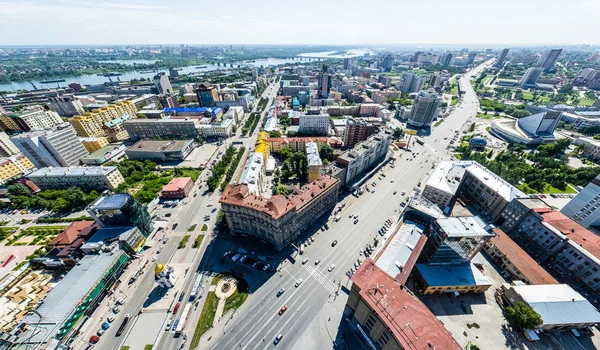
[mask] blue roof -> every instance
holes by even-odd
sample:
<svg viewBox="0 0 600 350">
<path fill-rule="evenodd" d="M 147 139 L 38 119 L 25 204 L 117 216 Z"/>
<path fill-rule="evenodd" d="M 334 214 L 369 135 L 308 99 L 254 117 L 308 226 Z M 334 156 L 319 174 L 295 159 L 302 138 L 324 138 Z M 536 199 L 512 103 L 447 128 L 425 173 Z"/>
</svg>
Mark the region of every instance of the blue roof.
<svg viewBox="0 0 600 350">
<path fill-rule="evenodd" d="M 130 196 L 130 195 L 123 193 L 119 193 L 104 198 L 92 209 L 99 210 L 105 210 L 118 209 L 122 207 L 126 203 Z"/>
<path fill-rule="evenodd" d="M 292 103 L 294 105 L 300 105 L 300 104 L 299 100 L 295 97 L 294 96 Z"/>
<path fill-rule="evenodd" d="M 220 108 L 214 108 L 198 107 L 195 107 L 191 108 L 165 108 L 164 111 L 165 113 L 169 113 L 173 112 L 178 113 L 196 113 L 201 114 L 207 111 L 207 110 L 211 112 L 214 115 L 218 114 L 223 110 Z"/>
<path fill-rule="evenodd" d="M 420 263 L 415 265 L 416 267 L 428 286 L 433 287 L 440 286 L 444 287 L 457 286 L 468 286 L 491 285 L 491 282 L 471 263 L 467 262 L 462 264 L 442 265 L 431 265 Z"/>
</svg>

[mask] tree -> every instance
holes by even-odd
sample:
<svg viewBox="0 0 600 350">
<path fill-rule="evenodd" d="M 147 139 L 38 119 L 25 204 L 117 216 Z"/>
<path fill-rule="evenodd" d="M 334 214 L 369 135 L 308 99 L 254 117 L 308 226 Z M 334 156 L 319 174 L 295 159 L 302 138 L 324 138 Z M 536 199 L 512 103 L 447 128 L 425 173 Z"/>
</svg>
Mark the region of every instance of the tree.
<svg viewBox="0 0 600 350">
<path fill-rule="evenodd" d="M 321 159 L 330 161 L 333 160 L 333 149 L 329 144 L 325 143 L 324 143 L 320 151 L 320 155 Z"/>
<path fill-rule="evenodd" d="M 573 90 L 573 86 L 570 84 L 566 84 L 559 89 L 559 93 L 571 93 Z"/>
<path fill-rule="evenodd" d="M 522 302 L 518 302 L 513 306 L 506 308 L 508 319 L 515 323 L 518 327 L 524 330 L 527 329 L 535 329 L 542 325 L 543 321 L 540 315 L 528 305 Z"/>
<path fill-rule="evenodd" d="M 403 136 L 404 132 L 401 128 L 397 127 L 396 129 L 395 127 L 393 134 L 393 138 L 398 139 L 399 139 Z"/>
<path fill-rule="evenodd" d="M 13 196 L 27 196 L 31 195 L 31 191 L 27 186 L 23 184 L 17 183 L 18 184 L 8 186 L 7 189 L 9 194 Z"/>
<path fill-rule="evenodd" d="M 274 193 L 275 195 L 280 194 L 287 195 L 290 193 L 286 185 L 282 184 L 278 184 L 274 189 Z"/>
</svg>

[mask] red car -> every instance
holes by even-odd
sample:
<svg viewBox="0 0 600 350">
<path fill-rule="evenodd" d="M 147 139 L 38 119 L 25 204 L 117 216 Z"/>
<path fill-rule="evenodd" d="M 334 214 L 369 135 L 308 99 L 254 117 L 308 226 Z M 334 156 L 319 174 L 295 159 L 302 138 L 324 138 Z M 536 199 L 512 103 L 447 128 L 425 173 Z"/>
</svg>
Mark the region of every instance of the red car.
<svg viewBox="0 0 600 350">
<path fill-rule="evenodd" d="M 180 303 L 177 303 L 174 308 L 172 313 L 175 314 L 176 314 L 180 306 Z"/>
<path fill-rule="evenodd" d="M 89 342 L 91 344 L 95 344 L 99 341 L 99 337 L 95 335 L 94 335 L 90 337 Z"/>
<path fill-rule="evenodd" d="M 285 305 L 283 305 L 279 312 L 279 315 L 281 315 L 287 310 L 287 306 Z"/>
</svg>

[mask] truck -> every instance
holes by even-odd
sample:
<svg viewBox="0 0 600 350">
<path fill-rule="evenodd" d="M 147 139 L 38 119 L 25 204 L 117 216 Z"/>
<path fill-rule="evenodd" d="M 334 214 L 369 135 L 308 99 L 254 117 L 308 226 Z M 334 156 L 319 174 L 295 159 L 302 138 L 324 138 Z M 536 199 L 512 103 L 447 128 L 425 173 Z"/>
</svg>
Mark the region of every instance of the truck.
<svg viewBox="0 0 600 350">
<path fill-rule="evenodd" d="M 123 332 L 128 322 L 131 317 L 131 314 L 126 314 L 123 320 L 116 333 L 116 337 L 119 337 Z"/>
</svg>

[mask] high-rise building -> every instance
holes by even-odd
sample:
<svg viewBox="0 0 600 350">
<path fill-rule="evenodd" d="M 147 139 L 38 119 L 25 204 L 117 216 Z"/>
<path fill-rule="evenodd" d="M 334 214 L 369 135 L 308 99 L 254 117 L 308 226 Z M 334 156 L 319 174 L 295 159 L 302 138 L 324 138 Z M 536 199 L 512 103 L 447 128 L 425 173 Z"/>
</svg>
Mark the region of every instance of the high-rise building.
<svg viewBox="0 0 600 350">
<path fill-rule="evenodd" d="M 14 136 L 10 139 L 15 145 L 37 168 L 51 167 L 66 167 L 78 165 L 81 158 L 88 155 L 89 153 L 77 137 L 73 128 L 70 124 L 64 123 L 51 129 L 39 130 Z"/>
<path fill-rule="evenodd" d="M 430 126 L 433 120 L 438 117 L 441 104 L 441 97 L 431 88 L 426 91 L 421 91 L 416 98 L 411 110 L 410 114 L 408 117 L 408 123 L 417 127 L 426 127 Z"/>
<path fill-rule="evenodd" d="M 537 81 L 541 75 L 543 70 L 543 68 L 539 67 L 532 67 L 528 69 L 527 70 L 519 82 L 520 87 L 535 85 Z"/>
<path fill-rule="evenodd" d="M 392 55 L 388 54 L 384 56 L 382 62 L 382 68 L 387 72 L 391 71 L 392 67 L 393 67 L 394 59 Z"/>
<path fill-rule="evenodd" d="M 200 107 L 215 107 L 215 102 L 219 100 L 219 95 L 217 89 L 212 85 L 208 83 L 201 83 L 196 91 Z"/>
<path fill-rule="evenodd" d="M 26 132 L 35 129 L 51 128 L 59 124 L 63 123 L 63 121 L 57 113 L 53 111 L 47 110 L 40 106 L 31 106 L 24 111 L 17 114 L 5 115 L 0 116 L 0 127 L 5 131 L 18 132 L 22 131 Z"/>
<path fill-rule="evenodd" d="M 349 58 L 344 58 L 343 64 L 343 68 L 344 70 L 348 70 L 351 69 L 353 63 L 351 58 L 347 57 Z"/>
<path fill-rule="evenodd" d="M 509 51 L 509 48 L 506 48 L 502 50 L 495 64 L 495 67 L 500 68 L 502 67 L 507 56 Z"/>
<path fill-rule="evenodd" d="M 49 100 L 50 105 L 60 116 L 67 117 L 71 117 L 85 112 L 82 103 L 71 94 L 67 94 L 60 96 L 50 97 Z"/>
<path fill-rule="evenodd" d="M 467 57 L 466 66 L 473 64 L 474 61 L 477 55 L 477 52 L 470 52 Z"/>
<path fill-rule="evenodd" d="M 399 90 L 405 93 L 409 93 L 416 92 L 420 91 L 424 83 L 424 78 L 410 72 L 403 72 L 399 84 Z"/>
<path fill-rule="evenodd" d="M 542 68 L 544 72 L 546 72 L 550 71 L 553 67 L 558 58 L 562 52 L 562 49 L 553 49 L 541 56 L 537 63 L 537 66 Z"/>
<path fill-rule="evenodd" d="M 580 225 L 586 228 L 600 226 L 600 175 L 599 175 L 594 179 L 559 211 Z"/>
<path fill-rule="evenodd" d="M 127 116 L 125 119 L 131 119 L 137 115 L 137 109 L 133 101 L 121 101 L 114 104 L 95 109 L 93 111 L 84 113 L 70 118 L 69 121 L 73 126 L 80 137 L 106 137 L 107 133 L 106 129 L 107 125 L 114 121 Z M 124 137 L 118 140 L 123 140 L 128 138 L 128 135 L 124 135 Z"/>
<path fill-rule="evenodd" d="M 363 119 L 359 118 L 348 118 L 346 127 L 344 133 L 344 147 L 353 147 L 357 144 L 365 140 L 370 136 L 378 132 L 380 124 L 376 123 L 368 122 Z"/>
<path fill-rule="evenodd" d="M 159 94 L 164 95 L 172 95 L 173 91 L 169 78 L 167 74 L 163 72 L 160 72 L 154 76 L 153 81 L 157 89 Z"/>
<path fill-rule="evenodd" d="M 445 66 L 447 66 L 451 64 L 453 58 L 453 54 L 449 52 L 447 52 L 443 54 L 440 59 L 440 63 Z"/>
<path fill-rule="evenodd" d="M 332 77 L 329 73 L 328 70 L 327 65 L 323 65 L 323 67 L 322 72 L 319 73 L 318 80 L 318 98 L 328 98 L 329 96 L 330 91 L 332 82 Z"/>
<path fill-rule="evenodd" d="M 10 156 L 19 153 L 19 150 L 10 139 L 6 133 L 2 131 L 0 131 L 0 155 L 3 156 Z"/>
<path fill-rule="evenodd" d="M 330 120 L 329 114 L 308 114 L 299 116 L 299 126 L 298 133 L 305 135 L 327 135 L 329 130 Z"/>
<path fill-rule="evenodd" d="M 0 158 L 0 184 L 4 184 L 8 180 L 21 177 L 21 176 L 26 175 L 32 172 L 35 168 L 34 166 L 28 158 L 22 155 L 15 155 L 4 158 Z"/>
<path fill-rule="evenodd" d="M 42 190 L 49 189 L 62 189 L 72 187 L 77 187 L 90 189 L 94 189 L 99 191 L 106 190 L 113 190 L 125 181 L 117 166 L 99 166 L 97 167 L 54 167 L 42 168 L 28 175 L 29 179 Z"/>
</svg>

